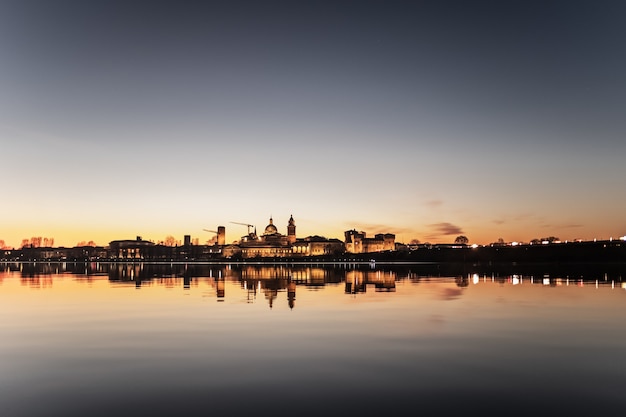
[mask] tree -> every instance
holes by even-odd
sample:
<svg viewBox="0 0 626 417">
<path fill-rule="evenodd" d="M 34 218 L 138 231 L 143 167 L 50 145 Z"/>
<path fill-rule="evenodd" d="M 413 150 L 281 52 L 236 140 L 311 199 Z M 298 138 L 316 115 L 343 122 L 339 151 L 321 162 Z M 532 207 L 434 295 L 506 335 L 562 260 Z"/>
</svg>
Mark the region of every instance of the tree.
<svg viewBox="0 0 626 417">
<path fill-rule="evenodd" d="M 456 244 L 467 244 L 469 243 L 469 239 L 465 236 L 463 235 L 461 235 L 457 237 L 454 242 Z"/>
<path fill-rule="evenodd" d="M 76 244 L 76 248 L 77 247 L 89 246 L 94 247 L 98 245 L 92 240 L 88 241 L 89 242 L 83 241 L 79 242 Z"/>
<path fill-rule="evenodd" d="M 175 246 L 176 244 L 176 240 L 174 236 L 168 235 L 165 239 L 164 243 L 166 247 L 167 246 Z"/>
<path fill-rule="evenodd" d="M 543 242 L 548 242 L 552 243 L 560 240 L 558 237 L 552 236 L 548 236 L 550 237 L 545 237 L 533 239 L 531 240 L 531 244 L 540 244 Z"/>
</svg>

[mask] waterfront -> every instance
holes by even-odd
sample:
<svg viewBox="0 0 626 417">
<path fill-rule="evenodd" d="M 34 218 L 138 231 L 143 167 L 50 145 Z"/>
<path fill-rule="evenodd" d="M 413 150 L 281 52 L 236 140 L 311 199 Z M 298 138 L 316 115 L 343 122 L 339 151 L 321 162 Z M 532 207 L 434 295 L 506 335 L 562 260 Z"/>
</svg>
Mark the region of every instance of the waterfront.
<svg viewBox="0 0 626 417">
<path fill-rule="evenodd" d="M 542 413 L 619 415 L 626 404 L 622 390 L 626 383 L 626 366 L 622 360 L 626 346 L 626 291 L 622 266 L 609 270 L 601 265 L 554 270 L 490 272 L 463 265 L 384 265 L 360 264 L 294 265 L 47 263 L 0 263 L 0 367 L 0 402 L 3 416 L 135 415 L 212 414 L 332 415 L 359 414 L 476 412 L 489 415 Z"/>
</svg>

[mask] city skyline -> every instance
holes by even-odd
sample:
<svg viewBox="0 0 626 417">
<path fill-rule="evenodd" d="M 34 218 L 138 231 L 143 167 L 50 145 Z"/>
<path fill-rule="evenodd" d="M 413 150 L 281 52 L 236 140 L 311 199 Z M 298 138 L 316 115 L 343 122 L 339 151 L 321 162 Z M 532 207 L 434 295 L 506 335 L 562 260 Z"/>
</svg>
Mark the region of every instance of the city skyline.
<svg viewBox="0 0 626 417">
<path fill-rule="evenodd" d="M 0 51 L 4 57 L 0 75 L 0 146 L 4 178 L 0 239 L 17 248 L 23 239 L 40 236 L 54 238 L 56 247 L 92 240 L 102 246 L 115 239 L 140 237 L 158 242 L 171 235 L 179 239 L 189 234 L 203 242 L 213 237 L 204 230 L 226 225 L 226 242 L 238 240 L 247 230 L 230 222 L 250 223 L 262 229 L 271 215 L 282 233 L 293 214 L 300 236 L 318 235 L 341 239 L 345 230 L 395 234 L 398 242 L 450 243 L 461 234 L 478 244 L 556 236 L 563 240 L 613 239 L 626 235 L 624 182 L 626 67 L 624 54 L 626 5 L 620 2 L 446 2 L 237 2 L 180 5 L 176 2 L 9 2 L 0 3 Z"/>
</svg>

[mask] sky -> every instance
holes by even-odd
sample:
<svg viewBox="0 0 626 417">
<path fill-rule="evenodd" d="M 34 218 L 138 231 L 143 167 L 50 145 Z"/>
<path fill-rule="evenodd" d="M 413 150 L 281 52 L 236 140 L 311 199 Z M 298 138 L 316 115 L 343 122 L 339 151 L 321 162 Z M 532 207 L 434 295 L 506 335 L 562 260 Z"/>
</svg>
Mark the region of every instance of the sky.
<svg viewBox="0 0 626 417">
<path fill-rule="evenodd" d="M 316 235 L 342 239 L 345 230 L 396 233 L 396 241 L 449 242 L 464 234 L 471 243 L 486 244 L 500 239 L 525 242 L 546 236 L 587 240 L 626 236 L 624 156 L 626 152 L 626 3 L 619 1 L 371 1 L 260 2 L 74 1 L 0 0 L 0 157 L 1 162 L 0 239 L 12 247 L 33 236 L 54 237 L 56 247 L 92 240 L 101 245 L 138 236 L 155 241 L 188 235 L 206 242 L 219 225 L 225 226 L 227 243 L 239 239 L 248 229 L 232 222 L 254 224 L 261 233 L 271 217 L 282 234 L 292 214 L 300 237 Z"/>
</svg>

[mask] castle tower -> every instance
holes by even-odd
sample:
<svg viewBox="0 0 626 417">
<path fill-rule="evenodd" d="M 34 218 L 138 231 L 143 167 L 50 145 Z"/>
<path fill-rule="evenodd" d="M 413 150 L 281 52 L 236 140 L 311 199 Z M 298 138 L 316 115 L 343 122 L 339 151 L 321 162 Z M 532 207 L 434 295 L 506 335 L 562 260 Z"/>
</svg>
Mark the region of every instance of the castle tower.
<svg viewBox="0 0 626 417">
<path fill-rule="evenodd" d="M 293 244 L 296 242 L 296 227 L 295 222 L 292 215 L 291 215 L 288 223 L 287 230 L 288 243 Z"/>
</svg>

